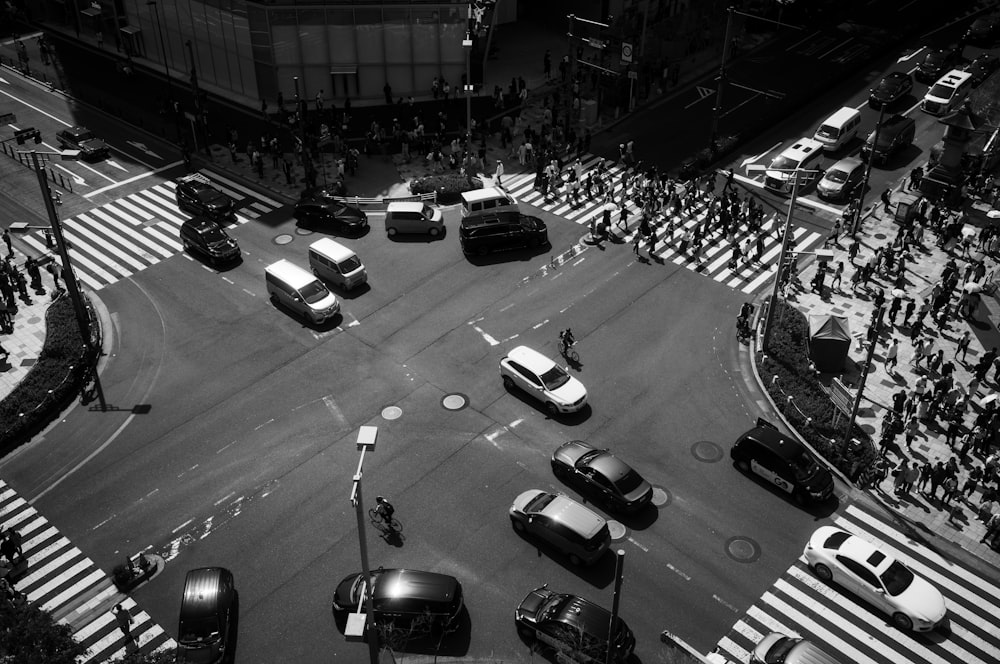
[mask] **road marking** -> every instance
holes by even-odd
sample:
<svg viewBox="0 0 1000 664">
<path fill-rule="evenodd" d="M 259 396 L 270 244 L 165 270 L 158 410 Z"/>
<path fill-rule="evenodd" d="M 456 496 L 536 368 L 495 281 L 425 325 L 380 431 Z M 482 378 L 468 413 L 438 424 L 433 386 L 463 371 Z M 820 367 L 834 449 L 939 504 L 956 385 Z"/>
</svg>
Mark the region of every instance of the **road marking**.
<svg viewBox="0 0 1000 664">
<path fill-rule="evenodd" d="M 172 530 L 171 533 L 174 534 L 184 528 L 188 525 L 193 522 L 193 519 L 189 519 Z"/>
<path fill-rule="evenodd" d="M 626 539 L 634 545 L 639 548 L 644 552 L 647 553 L 649 552 L 649 548 L 641 544 L 632 537 L 630 536 Z"/>
<path fill-rule="evenodd" d="M 712 598 L 735 613 L 739 613 L 739 610 L 733 605 L 728 602 L 717 595 L 713 594 Z"/>
<path fill-rule="evenodd" d="M 509 426 L 512 428 L 516 427 L 524 421 L 523 418 L 519 418 L 511 422 Z"/>
<path fill-rule="evenodd" d="M 348 422 L 342 411 L 331 396 L 324 396 L 323 401 L 340 425 L 346 427 Z"/>
<path fill-rule="evenodd" d="M 275 421 L 274 418 L 271 418 L 257 426 L 254 430 L 256 431 Z"/>
<path fill-rule="evenodd" d="M 918 49 L 909 55 L 898 58 L 896 62 L 900 63 L 908 61 L 912 59 L 927 48 L 923 46 Z"/>
<path fill-rule="evenodd" d="M 671 564 L 667 562 L 667 567 L 676 574 L 687 581 L 690 581 L 692 577 L 683 572 Z"/>
<path fill-rule="evenodd" d="M 125 180 L 123 180 L 88 193 L 84 195 L 84 198 L 89 198 L 96 195 L 118 187 L 161 172 L 175 167 L 181 164 L 179 160 L 156 169 L 141 173 Z"/>
<path fill-rule="evenodd" d="M 853 40 L 853 37 L 848 37 L 846 40 L 837 45 L 825 52 L 820 55 L 818 59 L 823 59 L 828 55 L 832 53 L 848 43 Z"/>
<path fill-rule="evenodd" d="M 533 326 L 532 329 L 537 329 L 549 323 L 549 319 L 547 319 Z"/>
<path fill-rule="evenodd" d="M 740 168 L 744 168 L 747 164 L 755 162 L 772 151 L 779 147 L 783 143 L 779 141 L 765 151 L 756 155 L 749 157 L 741 162 Z"/>
<path fill-rule="evenodd" d="M 500 342 L 479 327 L 477 326 L 473 326 L 473 329 L 482 336 L 482 337 L 489 345 L 494 346 L 499 345 Z"/>
<path fill-rule="evenodd" d="M 499 312 L 501 313 L 515 306 L 514 303 L 511 303 L 500 309 Z"/>
<path fill-rule="evenodd" d="M 219 505 L 235 494 L 235 492 L 234 491 L 229 493 L 225 496 L 216 501 L 215 500 L 214 506 L 218 506 Z"/>
</svg>

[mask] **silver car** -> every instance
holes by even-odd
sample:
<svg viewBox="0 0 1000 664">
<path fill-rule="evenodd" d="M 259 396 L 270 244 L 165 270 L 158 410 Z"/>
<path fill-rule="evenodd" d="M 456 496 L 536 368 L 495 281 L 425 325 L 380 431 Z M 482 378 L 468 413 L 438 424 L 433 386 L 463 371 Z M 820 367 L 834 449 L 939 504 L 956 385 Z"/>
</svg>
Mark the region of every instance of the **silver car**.
<svg viewBox="0 0 1000 664">
<path fill-rule="evenodd" d="M 540 490 L 528 490 L 516 497 L 509 511 L 513 529 L 521 533 L 528 533 L 544 541 L 568 556 L 571 564 L 592 564 L 600 558 L 610 545 L 610 533 L 606 520 L 581 504 L 561 494 L 554 494 Z"/>
<path fill-rule="evenodd" d="M 862 185 L 864 177 L 865 165 L 860 159 L 853 157 L 847 157 L 837 162 L 828 169 L 817 185 L 817 192 L 820 197 L 833 200 L 849 199 Z"/>
</svg>

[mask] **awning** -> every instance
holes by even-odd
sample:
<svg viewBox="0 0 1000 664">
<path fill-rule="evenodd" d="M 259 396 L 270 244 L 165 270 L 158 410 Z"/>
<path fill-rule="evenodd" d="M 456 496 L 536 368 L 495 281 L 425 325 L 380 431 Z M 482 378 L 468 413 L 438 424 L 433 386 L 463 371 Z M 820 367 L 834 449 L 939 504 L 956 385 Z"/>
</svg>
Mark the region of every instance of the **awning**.
<svg viewBox="0 0 1000 664">
<path fill-rule="evenodd" d="M 102 9 L 98 7 L 91 6 L 81 11 L 82 14 L 86 16 L 91 18 L 100 16 L 102 13 Z"/>
<path fill-rule="evenodd" d="M 331 67 L 330 74 L 335 75 L 341 74 L 356 75 L 357 73 L 357 67 L 356 63 L 351 65 L 336 65 Z"/>
</svg>

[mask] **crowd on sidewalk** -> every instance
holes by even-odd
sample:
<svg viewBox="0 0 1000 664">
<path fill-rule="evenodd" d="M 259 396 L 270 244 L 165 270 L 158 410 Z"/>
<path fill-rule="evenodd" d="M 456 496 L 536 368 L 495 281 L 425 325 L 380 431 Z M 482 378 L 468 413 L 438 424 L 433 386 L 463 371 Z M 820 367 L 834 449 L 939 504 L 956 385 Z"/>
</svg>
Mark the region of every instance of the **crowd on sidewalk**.
<svg viewBox="0 0 1000 664">
<path fill-rule="evenodd" d="M 7 253 L 6 257 L 0 262 L 0 335 L 11 335 L 14 331 L 20 308 L 18 301 L 23 305 L 33 305 L 32 293 L 35 297 L 44 296 L 47 292 L 42 282 L 41 261 L 28 256 L 19 268 L 15 261 L 15 256 L 12 239 L 8 230 L 4 229 L 2 236 Z M 57 297 L 62 291 L 59 271 L 52 260 L 44 262 L 44 268 L 53 279 L 53 297 Z M 9 353 L 0 342 L 0 362 L 6 365 Z"/>
</svg>

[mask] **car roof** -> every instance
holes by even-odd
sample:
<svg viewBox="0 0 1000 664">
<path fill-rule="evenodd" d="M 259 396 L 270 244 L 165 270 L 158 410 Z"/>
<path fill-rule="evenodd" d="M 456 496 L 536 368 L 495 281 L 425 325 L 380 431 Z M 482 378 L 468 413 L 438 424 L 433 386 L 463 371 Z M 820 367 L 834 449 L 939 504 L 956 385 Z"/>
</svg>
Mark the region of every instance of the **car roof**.
<svg viewBox="0 0 1000 664">
<path fill-rule="evenodd" d="M 633 469 L 615 456 L 607 452 L 602 451 L 599 455 L 595 455 L 589 462 L 588 465 L 597 470 L 603 475 L 613 482 L 616 482 L 628 474 Z"/>
<path fill-rule="evenodd" d="M 463 228 L 482 227 L 480 226 L 495 225 L 501 223 L 518 223 L 524 215 L 515 210 L 497 210 L 484 214 L 470 215 L 462 219 L 461 224 Z"/>
<path fill-rule="evenodd" d="M 793 439 L 786 436 L 775 429 L 768 427 L 758 426 L 747 432 L 744 437 L 754 440 L 783 459 L 790 460 L 797 458 L 806 451 L 803 445 Z"/>
<path fill-rule="evenodd" d="M 212 228 L 221 228 L 217 223 L 204 217 L 197 216 L 188 219 L 183 222 L 182 226 L 186 226 L 194 228 L 200 231 Z"/>
<path fill-rule="evenodd" d="M 491 187 L 462 192 L 461 197 L 465 202 L 470 203 L 496 198 L 510 198 L 510 195 L 503 189 L 495 187 Z"/>
<path fill-rule="evenodd" d="M 864 162 L 860 159 L 856 157 L 846 157 L 841 159 L 831 166 L 828 170 L 842 170 L 847 172 L 851 172 L 859 166 L 863 166 Z"/>
<path fill-rule="evenodd" d="M 401 569 L 388 569 L 377 572 L 374 590 L 372 596 L 373 600 L 391 600 L 395 598 L 402 598 L 426 601 L 449 601 L 455 596 L 459 583 L 454 577 L 437 573 L 417 570 Z"/>
<path fill-rule="evenodd" d="M 606 523 L 605 519 L 580 503 L 562 494 L 556 494 L 553 500 L 546 505 L 541 512 L 547 517 L 562 524 L 588 538 L 597 533 Z"/>
<path fill-rule="evenodd" d="M 877 573 L 880 573 L 895 560 L 889 556 L 868 541 L 864 540 L 856 535 L 852 535 L 841 545 L 839 552 L 851 559 L 863 563 Z"/>
<path fill-rule="evenodd" d="M 823 144 L 815 139 L 809 138 L 801 138 L 788 148 L 786 148 L 780 155 L 792 158 L 800 159 L 818 150 L 822 150 Z"/>
<path fill-rule="evenodd" d="M 558 613 L 552 617 L 562 623 L 573 625 L 592 636 L 603 639 L 607 638 L 609 623 L 609 612 L 602 607 L 581 596 L 567 594 Z"/>
<path fill-rule="evenodd" d="M 507 358 L 517 362 L 530 370 L 540 374 L 550 370 L 555 364 L 551 359 L 529 347 L 521 345 L 509 351 Z"/>
<path fill-rule="evenodd" d="M 418 201 L 414 202 L 405 201 L 401 202 L 391 202 L 388 204 L 387 211 L 400 211 L 419 212 L 423 210 L 425 203 Z"/>
</svg>

